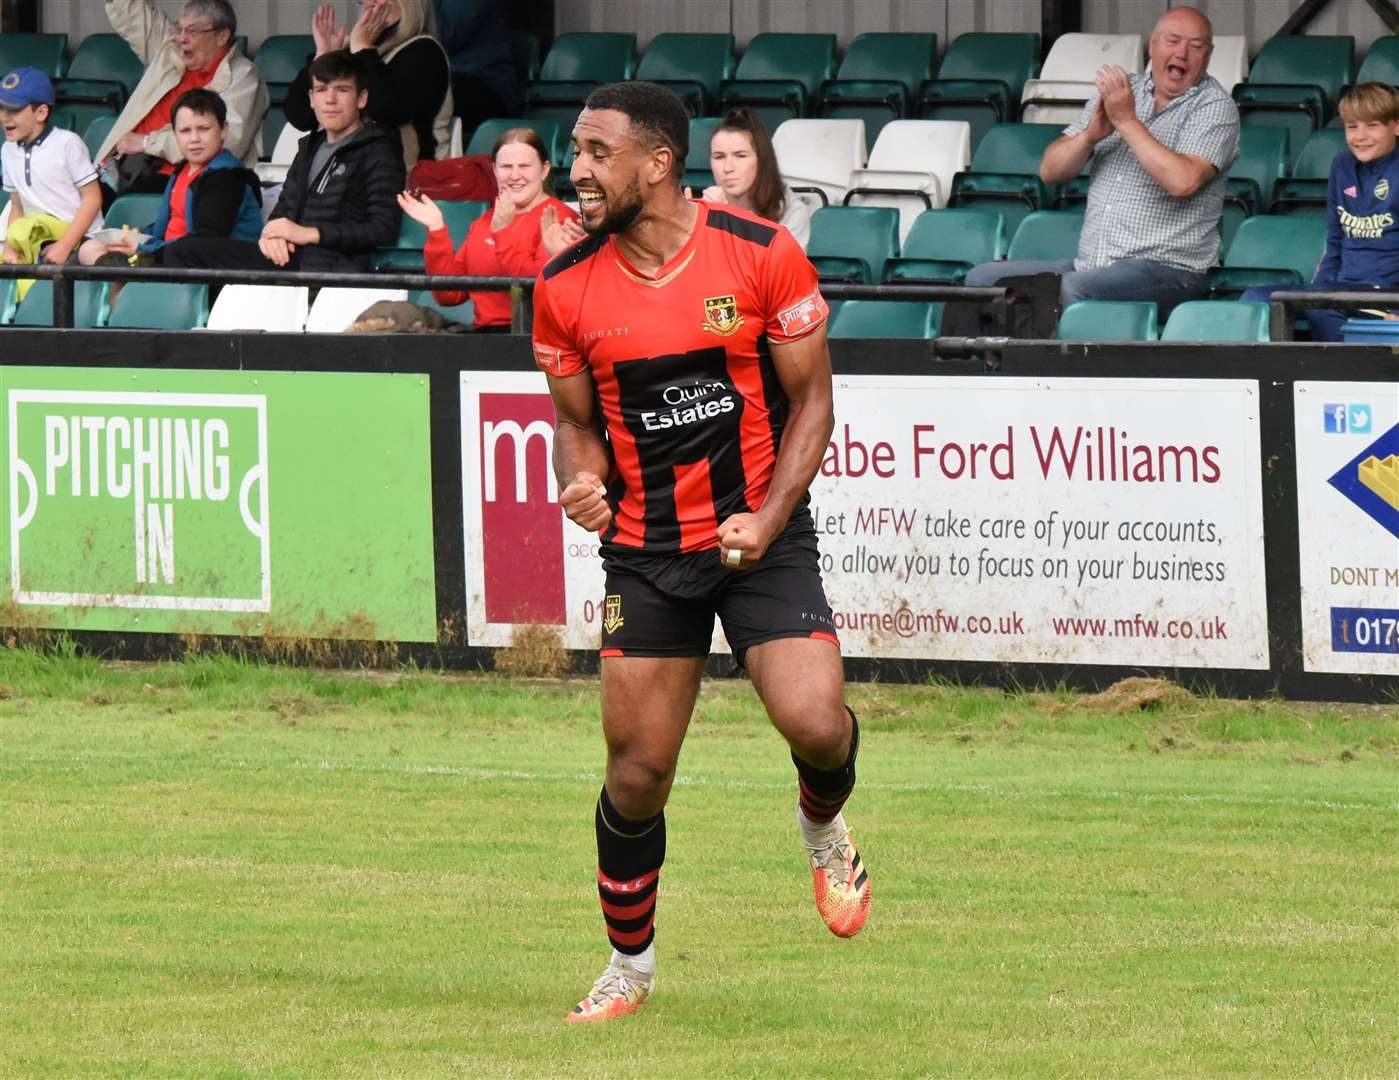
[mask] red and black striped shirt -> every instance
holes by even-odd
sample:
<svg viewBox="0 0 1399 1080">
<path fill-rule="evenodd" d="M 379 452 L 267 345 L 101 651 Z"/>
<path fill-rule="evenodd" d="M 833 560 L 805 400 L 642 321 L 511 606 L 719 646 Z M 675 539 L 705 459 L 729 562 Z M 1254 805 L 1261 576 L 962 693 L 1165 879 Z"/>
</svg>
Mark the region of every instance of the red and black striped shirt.
<svg viewBox="0 0 1399 1080">
<path fill-rule="evenodd" d="M 825 322 L 828 310 L 819 290 L 816 272 L 789 231 L 743 210 L 701 202 L 694 231 L 682 250 L 653 277 L 641 273 L 626 260 L 613 237 L 593 236 L 554 258 L 541 273 L 535 289 L 534 351 L 537 365 L 554 377 L 592 372 L 615 465 L 607 486 L 614 519 L 601 538 L 605 548 L 658 555 L 694 552 L 716 547 L 717 524 L 733 513 L 758 510 L 766 499 L 787 412 L 787 398 L 775 374 L 767 344 L 798 340 Z"/>
</svg>

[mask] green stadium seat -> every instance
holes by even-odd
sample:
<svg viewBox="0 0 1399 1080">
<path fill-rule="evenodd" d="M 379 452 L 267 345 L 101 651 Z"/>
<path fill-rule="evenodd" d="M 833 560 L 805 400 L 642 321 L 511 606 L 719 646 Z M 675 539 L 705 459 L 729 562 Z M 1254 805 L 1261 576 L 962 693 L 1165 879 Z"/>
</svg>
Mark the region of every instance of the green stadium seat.
<svg viewBox="0 0 1399 1080">
<path fill-rule="evenodd" d="M 142 76 L 145 67 L 124 39 L 113 33 L 90 34 L 83 39 L 68 66 L 64 77 L 54 81 L 58 104 L 107 104 L 114 110 L 120 110 Z"/>
<path fill-rule="evenodd" d="M 262 124 L 262 151 L 264 158 L 269 160 L 283 129 L 288 122 L 285 109 L 282 105 L 274 104 L 269 107 L 267 112 L 264 116 Z"/>
<path fill-rule="evenodd" d="M 526 81 L 538 80 L 541 66 L 541 49 L 539 37 L 531 31 L 512 29 L 509 31 L 512 53 L 517 69 L 523 73 Z"/>
<path fill-rule="evenodd" d="M 1223 266 L 1209 271 L 1211 297 L 1224 298 L 1238 295 L 1250 287 L 1273 284 L 1299 284 L 1311 281 L 1325 248 L 1326 223 L 1324 219 L 1293 215 L 1255 215 L 1241 223 L 1222 259 Z"/>
<path fill-rule="evenodd" d="M 964 120 L 970 122 L 973 152 L 993 124 L 1009 122 L 1018 116 L 1024 84 L 1040 72 L 1039 34 L 965 33 L 953 40 L 946 51 L 936 78 L 924 84 L 918 91 L 917 114 L 921 119 Z"/>
<path fill-rule="evenodd" d="M 835 78 L 822 87 L 818 114 L 823 117 L 861 119 L 865 121 L 867 151 L 873 147 L 881 130 L 888 121 L 911 116 L 913 99 L 921 86 L 931 79 L 936 66 L 938 39 L 937 34 L 901 33 L 864 33 L 854 40 L 841 63 Z"/>
<path fill-rule="evenodd" d="M 1076 257 L 1084 213 L 1073 210 L 1050 210 L 1029 213 L 1020 223 L 1010 243 L 1007 260 L 1052 260 L 1071 259 Z"/>
<path fill-rule="evenodd" d="M 0 279 L 0 325 L 8 325 L 12 322 L 17 304 L 16 295 L 17 280 L 12 278 Z"/>
<path fill-rule="evenodd" d="M 1355 80 L 1357 84 L 1369 81 L 1375 81 L 1392 85 L 1399 84 L 1399 35 L 1388 35 L 1377 39 L 1371 44 L 1365 58 L 1356 74 Z"/>
<path fill-rule="evenodd" d="M 1289 152 L 1288 146 L 1289 132 L 1286 128 L 1249 126 L 1240 129 L 1239 156 L 1227 174 L 1223 208 L 1220 222 L 1221 250 L 1226 249 L 1242 220 L 1256 213 L 1263 213 L 1271 203 L 1276 183 L 1286 175 Z"/>
<path fill-rule="evenodd" d="M 734 79 L 721 84 L 719 112 L 740 106 L 749 108 L 762 119 L 770 132 L 783 121 L 810 115 L 823 83 L 832 78 L 836 71 L 836 38 L 834 34 L 760 33 L 751 40 L 737 66 Z"/>
<path fill-rule="evenodd" d="M 104 222 L 107 227 L 119 228 L 125 226 L 144 231 L 153 224 L 159 211 L 162 195 L 158 194 L 128 194 L 119 195 L 104 214 Z"/>
<path fill-rule="evenodd" d="M 1269 305 L 1265 303 L 1206 300 L 1183 302 L 1174 308 L 1161 334 L 1161 341 L 1220 342 L 1264 342 L 1269 340 Z"/>
<path fill-rule="evenodd" d="M 692 116 L 708 116 L 717 102 L 721 82 L 734 78 L 735 68 L 734 36 L 729 33 L 660 33 L 652 39 L 637 67 L 636 78 L 667 86 L 683 99 Z"/>
<path fill-rule="evenodd" d="M 506 131 L 514 128 L 525 127 L 535 130 L 546 147 L 553 170 L 550 179 L 556 183 L 559 179 L 559 170 L 566 155 L 572 128 L 563 129 L 556 123 L 546 119 L 526 118 L 493 118 L 484 121 L 477 127 L 465 149 L 465 155 L 490 155 L 497 139 Z"/>
<path fill-rule="evenodd" d="M 52 327 L 53 282 L 49 280 L 36 280 L 15 310 L 12 325 L 19 327 Z M 107 308 L 107 282 L 79 281 L 74 283 L 74 328 L 89 329 L 100 327 Z"/>
<path fill-rule="evenodd" d="M 898 234 L 899 215 L 897 209 L 877 207 L 830 207 L 819 208 L 812 216 L 810 239 L 807 246 L 807 255 L 823 280 L 874 284 L 882 280 L 886 259 L 899 255 Z"/>
<path fill-rule="evenodd" d="M 207 319 L 209 306 L 209 290 L 206 284 L 127 282 L 119 293 L 106 323 L 109 328 L 127 328 L 177 330 L 188 330 L 203 326 Z"/>
<path fill-rule="evenodd" d="M 1039 164 L 1046 147 L 1063 132 L 1062 126 L 1051 124 L 1008 124 L 995 124 L 985 135 L 973 155 L 971 169 L 954 177 L 949 206 L 964 206 L 995 210 L 1006 214 L 1007 228 L 1013 233 L 1022 218 L 1032 211 L 1048 209 L 1054 191 L 1039 179 Z"/>
<path fill-rule="evenodd" d="M 1326 216 L 1329 172 L 1336 154 L 1347 150 L 1344 130 L 1340 128 L 1326 128 L 1311 134 L 1292 168 L 1292 175 L 1277 182 L 1269 212 L 1276 214 L 1308 214 L 1314 216 Z"/>
<path fill-rule="evenodd" d="M 52 79 L 65 75 L 68 38 L 67 33 L 2 33 L 0 37 L 0 73 L 7 73 L 21 66 L 32 66 L 42 71 Z"/>
<path fill-rule="evenodd" d="M 1096 341 L 1155 341 L 1158 335 L 1157 304 L 1148 302 L 1106 301 L 1086 300 L 1070 304 L 1059 317 L 1058 336 L 1061 340 Z"/>
<path fill-rule="evenodd" d="M 69 131 L 79 131 L 79 118 L 75 110 L 55 106 L 50 113 L 49 125 Z"/>
<path fill-rule="evenodd" d="M 706 187 L 714 183 L 710 155 L 710 145 L 713 133 L 722 121 L 722 117 L 691 117 L 689 125 L 689 149 L 685 162 L 683 185 L 693 190 L 697 198 Z"/>
<path fill-rule="evenodd" d="M 928 339 L 936 336 L 942 307 L 940 303 L 909 301 L 850 300 L 843 303 L 832 318 L 829 333 L 830 338 L 899 339 Z"/>
<path fill-rule="evenodd" d="M 1281 126 L 1290 130 L 1290 147 L 1298 154 L 1311 131 L 1322 128 L 1334 112 L 1342 88 L 1352 82 L 1354 66 L 1354 37 L 1347 35 L 1278 35 L 1266 42 L 1253 62 L 1248 82 L 1236 85 L 1233 91 L 1244 125 Z"/>
<path fill-rule="evenodd" d="M 928 210 L 919 215 L 903 243 L 900 257 L 886 259 L 883 281 L 958 284 L 973 266 L 1004 258 L 1007 250 L 1006 222 L 1003 214 L 991 211 L 953 208 Z"/>
<path fill-rule="evenodd" d="M 564 33 L 556 38 L 540 68 L 539 78 L 527 83 L 525 114 L 532 118 L 549 119 L 570 132 L 587 95 L 599 85 L 633 78 L 636 70 L 636 35 L 632 33 Z"/>
<path fill-rule="evenodd" d="M 280 105 L 284 103 L 290 86 L 315 50 L 314 40 L 311 35 L 297 34 L 269 35 L 261 44 L 253 61 L 267 84 L 272 105 Z"/>
<path fill-rule="evenodd" d="M 89 154 L 95 161 L 99 149 L 109 133 L 116 120 L 116 115 L 109 113 L 93 117 L 83 131 L 83 138 Z"/>
<path fill-rule="evenodd" d="M 375 270 L 422 270 L 424 266 L 423 248 L 427 234 L 423 226 L 405 214 L 402 218 L 399 235 L 393 248 L 382 249 L 374 254 L 372 265 Z M 460 247 L 472 222 L 485 212 L 489 204 L 483 201 L 459 201 L 437 200 L 437 205 L 441 208 L 455 249 Z"/>
</svg>

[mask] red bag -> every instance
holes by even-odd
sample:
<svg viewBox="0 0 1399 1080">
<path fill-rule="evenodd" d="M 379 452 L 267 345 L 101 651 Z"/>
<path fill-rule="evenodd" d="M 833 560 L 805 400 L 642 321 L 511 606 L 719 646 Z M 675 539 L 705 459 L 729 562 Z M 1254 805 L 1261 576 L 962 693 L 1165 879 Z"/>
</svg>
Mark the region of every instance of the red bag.
<svg viewBox="0 0 1399 1080">
<path fill-rule="evenodd" d="M 409 188 L 434 199 L 449 201 L 461 201 L 476 200 L 493 202 L 498 194 L 492 160 L 487 154 L 438 160 L 421 160 L 413 167 L 409 180 Z"/>
</svg>

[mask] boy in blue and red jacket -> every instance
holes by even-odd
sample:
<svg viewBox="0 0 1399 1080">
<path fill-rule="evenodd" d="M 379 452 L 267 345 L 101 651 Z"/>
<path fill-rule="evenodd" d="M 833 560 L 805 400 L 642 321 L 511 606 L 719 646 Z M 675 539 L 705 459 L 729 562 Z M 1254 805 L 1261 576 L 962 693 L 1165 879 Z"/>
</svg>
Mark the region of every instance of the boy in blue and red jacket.
<svg viewBox="0 0 1399 1080">
<path fill-rule="evenodd" d="M 1340 291 L 1399 288 L 1399 151 L 1399 94 L 1388 84 L 1368 82 L 1355 86 L 1342 97 L 1339 107 L 1349 151 L 1336 154 L 1328 182 L 1327 243 L 1311 284 L 1250 289 L 1242 299 L 1266 301 L 1275 291 L 1325 288 Z M 1313 341 L 1339 341 L 1346 312 L 1331 309 L 1304 310 Z"/>
<path fill-rule="evenodd" d="M 202 87 L 183 93 L 172 110 L 172 126 L 184 159 L 176 166 L 167 183 L 155 221 L 149 228 L 151 238 L 137 247 L 135 234 L 108 246 L 101 262 L 167 265 L 167 257 L 191 239 L 223 236 L 255 243 L 263 227 L 260 182 L 224 145 L 227 129 L 226 105 L 219 95 Z"/>
</svg>

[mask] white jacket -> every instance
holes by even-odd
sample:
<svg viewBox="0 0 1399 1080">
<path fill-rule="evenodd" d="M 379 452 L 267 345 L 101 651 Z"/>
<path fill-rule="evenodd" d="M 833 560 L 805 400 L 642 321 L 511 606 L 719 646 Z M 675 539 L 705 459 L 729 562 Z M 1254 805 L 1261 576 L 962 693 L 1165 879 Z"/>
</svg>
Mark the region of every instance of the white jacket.
<svg viewBox="0 0 1399 1080">
<path fill-rule="evenodd" d="M 185 69 L 178 45 L 173 41 L 174 22 L 146 0 L 105 0 L 107 15 L 114 30 L 126 40 L 145 65 L 144 74 L 95 157 L 100 161 L 112 153 L 119 138 L 132 131 L 184 76 Z M 261 123 L 269 105 L 269 94 L 259 70 L 233 46 L 217 66 L 208 88 L 219 94 L 227 106 L 228 134 L 224 146 L 250 166 L 257 161 L 261 151 Z M 171 126 L 146 135 L 144 151 L 173 163 L 183 160 Z"/>
</svg>

